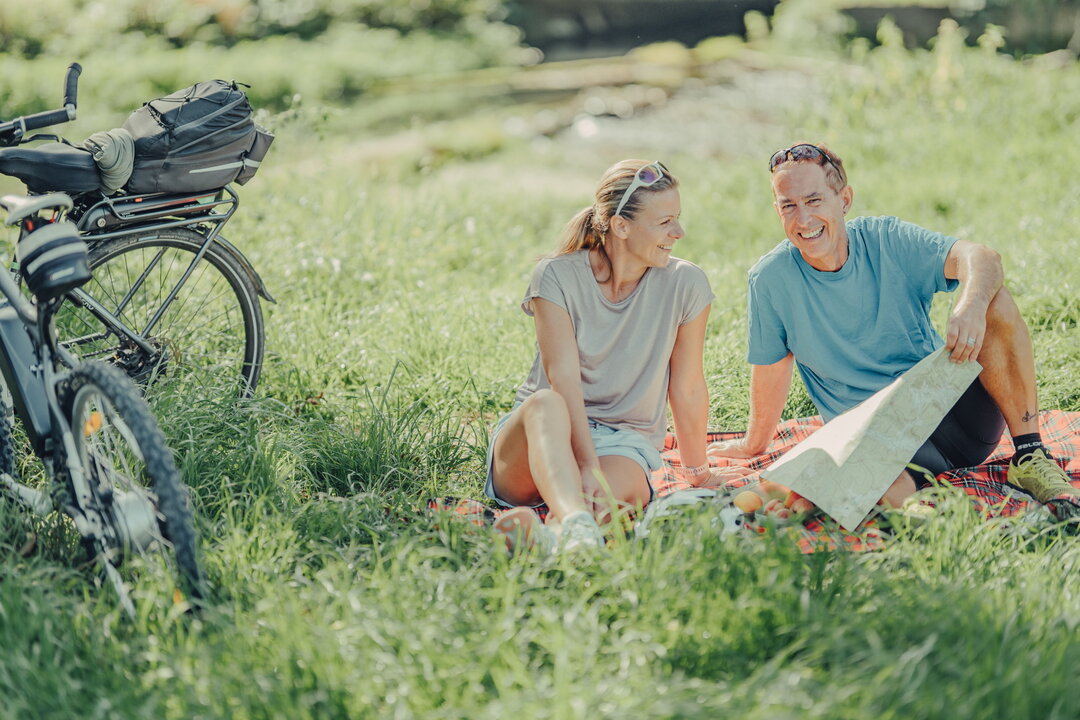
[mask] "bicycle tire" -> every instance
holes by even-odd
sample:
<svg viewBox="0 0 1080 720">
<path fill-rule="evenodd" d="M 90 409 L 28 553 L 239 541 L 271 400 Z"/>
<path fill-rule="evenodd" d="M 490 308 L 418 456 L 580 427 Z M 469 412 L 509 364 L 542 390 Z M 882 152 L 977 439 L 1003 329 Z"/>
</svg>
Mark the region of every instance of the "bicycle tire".
<svg viewBox="0 0 1080 720">
<path fill-rule="evenodd" d="M 17 481 L 15 442 L 12 434 L 13 428 L 11 407 L 7 397 L 9 393 L 5 387 L 0 390 L 0 473 L 6 473 Z M 0 385 L 4 381 L 0 379 Z"/>
<path fill-rule="evenodd" d="M 204 583 L 197 552 L 197 539 L 186 491 L 164 437 L 149 407 L 130 380 L 117 368 L 100 362 L 78 364 L 59 386 L 60 407 L 71 427 L 77 456 L 67 462 L 79 462 L 90 491 L 92 505 L 102 519 L 102 535 L 94 545 L 107 553 L 105 560 L 116 566 L 133 552 L 155 549 L 170 563 L 176 561 L 174 573 L 189 597 L 200 598 L 204 596 Z"/>
<path fill-rule="evenodd" d="M 56 316 L 57 331 L 63 345 L 82 360 L 105 359 L 119 367 L 145 389 L 175 378 L 186 386 L 193 384 L 205 395 L 248 397 L 257 385 L 262 365 L 265 340 L 261 306 L 253 283 L 243 265 L 221 246 L 213 243 L 167 308 L 162 305 L 207 239 L 189 228 L 172 228 L 106 240 L 92 246 L 88 260 L 94 277 L 81 289 L 132 329 L 144 335 L 154 349 L 149 354 L 130 340 L 111 332 L 91 311 L 68 296 Z M 159 310 L 164 314 L 148 333 L 148 325 Z"/>
</svg>

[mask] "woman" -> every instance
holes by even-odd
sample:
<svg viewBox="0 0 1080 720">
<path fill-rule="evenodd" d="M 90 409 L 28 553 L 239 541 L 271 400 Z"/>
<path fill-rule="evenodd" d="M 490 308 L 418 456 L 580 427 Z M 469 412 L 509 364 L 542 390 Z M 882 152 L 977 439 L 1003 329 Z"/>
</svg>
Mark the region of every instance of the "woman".
<svg viewBox="0 0 1080 720">
<path fill-rule="evenodd" d="M 513 540 L 567 547 L 604 545 L 599 522 L 609 521 L 613 508 L 643 508 L 651 499 L 650 473 L 662 466 L 660 453 L 667 425 L 665 401 L 669 400 L 686 476 L 695 485 L 715 485 L 721 474 L 710 469 L 705 453 L 708 395 L 702 367 L 704 336 L 713 293 L 701 268 L 672 256 L 673 247 L 683 236 L 677 180 L 661 163 L 626 159 L 605 171 L 592 205 L 578 213 L 565 228 L 559 250 L 538 262 L 522 303 L 523 311 L 534 318 L 538 351 L 529 376 L 516 394 L 514 408 L 496 424 L 489 447 L 486 493 L 501 506 L 519 508 L 504 515 L 496 526 Z M 546 503 L 550 509 L 549 527 L 544 527 L 530 508 Z"/>
</svg>

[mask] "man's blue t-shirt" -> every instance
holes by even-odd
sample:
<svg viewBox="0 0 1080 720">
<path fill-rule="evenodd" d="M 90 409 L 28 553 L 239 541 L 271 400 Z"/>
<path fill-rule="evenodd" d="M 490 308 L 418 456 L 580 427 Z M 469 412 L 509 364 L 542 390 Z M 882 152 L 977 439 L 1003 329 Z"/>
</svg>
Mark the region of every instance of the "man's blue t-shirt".
<svg viewBox="0 0 1080 720">
<path fill-rule="evenodd" d="M 929 312 L 934 292 L 955 290 L 959 282 L 944 278 L 944 261 L 956 240 L 893 217 L 858 217 L 847 222 L 848 259 L 838 272 L 822 272 L 811 267 L 792 243 L 785 239 L 750 269 L 748 293 L 748 362 L 758 365 L 773 364 L 792 352 L 810 396 L 826 421 L 865 400 L 944 343 L 932 326 Z"/>
</svg>

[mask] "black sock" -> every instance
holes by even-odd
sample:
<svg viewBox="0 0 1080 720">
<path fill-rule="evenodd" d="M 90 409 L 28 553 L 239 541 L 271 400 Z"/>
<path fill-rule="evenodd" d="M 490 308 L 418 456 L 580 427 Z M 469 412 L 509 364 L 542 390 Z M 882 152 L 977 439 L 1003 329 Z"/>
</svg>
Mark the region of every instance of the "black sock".
<svg viewBox="0 0 1080 720">
<path fill-rule="evenodd" d="M 1032 454 L 1037 450 L 1042 450 L 1045 452 L 1040 432 L 1033 433 L 1014 436 L 1013 440 L 1016 451 L 1010 463 L 1015 465 Z"/>
</svg>

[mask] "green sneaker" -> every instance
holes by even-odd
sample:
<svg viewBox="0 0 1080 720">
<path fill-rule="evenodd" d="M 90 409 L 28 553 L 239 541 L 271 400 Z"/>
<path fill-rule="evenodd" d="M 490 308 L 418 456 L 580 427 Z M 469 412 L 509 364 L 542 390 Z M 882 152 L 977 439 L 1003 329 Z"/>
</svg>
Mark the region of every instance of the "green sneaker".
<svg viewBox="0 0 1080 720">
<path fill-rule="evenodd" d="M 1080 490 L 1071 485 L 1069 475 L 1041 449 L 1036 451 L 1016 464 L 1010 464 L 1008 471 L 1008 482 L 1026 491 L 1042 503 L 1054 502 L 1055 513 L 1060 521 L 1080 516 Z M 1072 499 L 1053 502 L 1058 498 L 1064 497 Z"/>
</svg>

